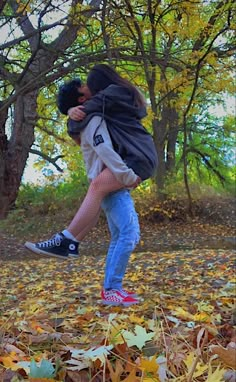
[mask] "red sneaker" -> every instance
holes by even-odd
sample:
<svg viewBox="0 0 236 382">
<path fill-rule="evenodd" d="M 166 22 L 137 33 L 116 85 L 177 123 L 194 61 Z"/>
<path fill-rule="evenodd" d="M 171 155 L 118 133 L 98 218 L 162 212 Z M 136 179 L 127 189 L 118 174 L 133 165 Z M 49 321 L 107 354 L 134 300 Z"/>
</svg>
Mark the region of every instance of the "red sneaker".
<svg viewBox="0 0 236 382">
<path fill-rule="evenodd" d="M 122 305 L 127 307 L 128 306 L 139 303 L 139 300 L 127 295 L 128 294 L 124 295 L 121 291 L 113 289 L 107 291 L 103 290 L 102 289 L 101 295 L 103 304 L 115 306 Z"/>
<path fill-rule="evenodd" d="M 123 294 L 125 296 L 133 297 L 134 298 L 138 298 L 137 294 L 131 291 L 129 291 L 125 289 L 122 289 L 118 291 Z"/>
</svg>

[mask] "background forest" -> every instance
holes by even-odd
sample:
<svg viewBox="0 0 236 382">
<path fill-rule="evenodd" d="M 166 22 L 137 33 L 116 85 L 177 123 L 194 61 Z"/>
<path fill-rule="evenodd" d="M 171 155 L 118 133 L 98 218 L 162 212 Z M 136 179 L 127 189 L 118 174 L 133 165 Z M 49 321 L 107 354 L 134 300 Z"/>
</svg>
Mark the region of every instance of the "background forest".
<svg viewBox="0 0 236 382">
<path fill-rule="evenodd" d="M 199 0 L 187 1 L 132 1 L 128 0 L 114 1 L 68 1 L 10 0 L 1 2 L 0 32 L 1 38 L 0 71 L 0 215 L 3 219 L 16 204 L 22 207 L 39 202 L 38 197 L 51 198 L 51 187 L 57 186 L 55 198 L 70 199 L 73 193 L 75 199 L 85 191 L 87 182 L 80 152 L 66 133 L 66 118 L 59 113 L 56 107 L 56 96 L 59 86 L 66 80 L 79 76 L 85 80 L 89 70 L 95 63 L 106 62 L 112 65 L 123 75 L 140 88 L 148 102 L 148 114 L 143 124 L 153 135 L 159 160 L 158 170 L 155 178 L 139 187 L 141 193 L 154 194 L 160 200 L 179 195 L 187 197 L 189 213 L 193 213 L 192 198 L 213 189 L 221 193 L 234 191 L 233 165 L 234 131 L 235 125 L 232 97 L 235 91 L 234 74 L 234 57 L 235 5 L 232 0 L 216 1 Z M 47 186 L 33 187 L 21 184 L 29 153 L 35 154 L 36 168 L 44 173 Z M 230 100 L 232 109 L 226 107 Z"/>
</svg>

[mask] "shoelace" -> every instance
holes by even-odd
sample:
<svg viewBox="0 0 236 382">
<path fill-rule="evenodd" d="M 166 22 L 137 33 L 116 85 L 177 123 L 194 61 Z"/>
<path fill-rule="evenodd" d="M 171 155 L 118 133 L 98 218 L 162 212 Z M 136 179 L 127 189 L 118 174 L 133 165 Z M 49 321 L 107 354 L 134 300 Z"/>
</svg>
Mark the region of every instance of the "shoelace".
<svg viewBox="0 0 236 382">
<path fill-rule="evenodd" d="M 135 294 L 134 292 L 130 292 L 124 289 L 121 289 L 117 291 L 124 296 L 128 297 L 132 295 L 136 295 Z"/>
<path fill-rule="evenodd" d="M 130 296 L 129 295 L 132 293 L 127 293 L 129 292 L 124 289 L 121 289 L 120 292 L 121 293 L 124 295 Z"/>
<path fill-rule="evenodd" d="M 56 245 L 57 246 L 59 246 L 61 243 L 62 239 L 60 235 L 56 234 L 56 235 L 51 238 L 51 239 L 38 243 L 38 246 L 41 248 L 49 248 Z"/>
<path fill-rule="evenodd" d="M 103 293 L 107 296 L 115 294 L 114 293 L 114 291 L 112 290 L 108 290 Z"/>
<path fill-rule="evenodd" d="M 134 293 L 129 292 L 128 294 L 128 291 L 124 289 L 120 289 L 122 290 L 111 290 L 105 291 L 105 294 L 108 295 L 113 294 L 117 292 L 124 296 L 125 297 L 129 297 L 132 293 L 133 295 L 136 293 Z"/>
</svg>

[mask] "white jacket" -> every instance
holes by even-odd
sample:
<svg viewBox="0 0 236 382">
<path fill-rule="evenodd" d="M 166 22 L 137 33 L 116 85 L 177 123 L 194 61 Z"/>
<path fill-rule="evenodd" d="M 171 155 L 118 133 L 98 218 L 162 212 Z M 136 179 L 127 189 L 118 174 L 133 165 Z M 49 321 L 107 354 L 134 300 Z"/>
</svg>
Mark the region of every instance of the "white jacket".
<svg viewBox="0 0 236 382">
<path fill-rule="evenodd" d="M 81 144 L 81 148 L 83 155 L 85 163 L 88 178 L 91 180 L 97 177 L 102 171 L 105 167 L 109 168 L 114 175 L 118 181 L 126 186 L 130 186 L 137 180 L 137 176 L 132 169 L 127 167 L 127 166 L 122 159 L 116 152 L 113 148 L 112 142 L 106 126 L 106 122 L 98 116 L 94 116 L 80 134 Z M 100 127 L 97 129 L 98 125 Z"/>
</svg>

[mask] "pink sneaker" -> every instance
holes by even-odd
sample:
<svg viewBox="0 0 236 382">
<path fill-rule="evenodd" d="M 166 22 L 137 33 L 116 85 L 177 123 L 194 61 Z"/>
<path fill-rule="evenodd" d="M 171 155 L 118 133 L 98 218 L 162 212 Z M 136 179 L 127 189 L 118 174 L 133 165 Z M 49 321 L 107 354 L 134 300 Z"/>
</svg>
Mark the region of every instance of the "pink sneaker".
<svg viewBox="0 0 236 382">
<path fill-rule="evenodd" d="M 127 295 L 128 294 L 124 295 L 121 291 L 113 289 L 106 291 L 103 289 L 101 293 L 102 301 L 104 304 L 109 305 L 115 306 L 122 305 L 127 307 L 128 306 L 139 303 L 139 300 Z"/>
</svg>

